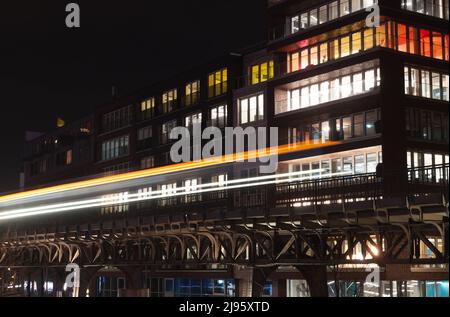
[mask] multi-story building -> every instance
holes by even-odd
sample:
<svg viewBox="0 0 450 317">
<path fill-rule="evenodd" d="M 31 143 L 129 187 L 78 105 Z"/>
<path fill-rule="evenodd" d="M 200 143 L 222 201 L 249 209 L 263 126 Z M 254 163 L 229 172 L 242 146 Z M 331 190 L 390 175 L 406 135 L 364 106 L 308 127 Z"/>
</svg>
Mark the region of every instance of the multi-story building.
<svg viewBox="0 0 450 317">
<path fill-rule="evenodd" d="M 54 227 L 56 235 L 77 235 L 96 255 L 76 259 L 92 264 L 86 270 L 89 280 L 81 289 L 100 296 L 116 295 L 121 288 L 146 289 L 154 296 L 229 295 L 312 296 L 440 296 L 448 293 L 448 142 L 449 63 L 448 0 L 408 0 L 402 1 L 344 0 L 330 1 L 268 0 L 268 43 L 217 60 L 114 101 L 108 106 L 98 108 L 88 125 L 74 125 L 41 137 L 28 144 L 31 151 L 25 162 L 26 186 L 31 187 L 91 175 L 134 175 L 135 170 L 149 171 L 170 165 L 171 130 L 178 126 L 191 128 L 198 122 L 204 127 L 279 127 L 279 145 L 295 148 L 298 143 L 308 146 L 280 154 L 276 176 L 290 181 L 235 189 L 233 185 L 243 179 L 259 179 L 258 165 L 251 163 L 226 164 L 187 170 L 177 170 L 145 178 L 143 182 L 92 190 L 112 204 L 105 204 L 87 214 L 65 217 L 56 223 L 51 219 L 42 220 L 44 226 Z M 381 284 L 374 289 L 365 281 L 367 268 L 376 264 L 381 268 Z M 202 185 L 217 184 L 222 190 L 201 192 Z M 16 238 L 28 232 L 24 225 L 19 227 Z M 79 141 L 70 130 L 84 134 Z M 104 252 L 118 257 L 102 259 Z"/>
</svg>

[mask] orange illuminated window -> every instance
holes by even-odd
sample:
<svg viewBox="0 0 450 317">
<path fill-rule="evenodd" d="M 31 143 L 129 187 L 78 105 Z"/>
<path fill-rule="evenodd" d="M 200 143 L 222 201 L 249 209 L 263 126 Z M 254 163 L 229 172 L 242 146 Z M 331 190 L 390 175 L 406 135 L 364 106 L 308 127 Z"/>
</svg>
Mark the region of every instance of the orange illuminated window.
<svg viewBox="0 0 450 317">
<path fill-rule="evenodd" d="M 297 52 L 290 54 L 290 60 L 289 62 L 290 72 L 294 72 L 299 70 L 299 53 Z"/>
<path fill-rule="evenodd" d="M 445 60 L 448 61 L 449 61 L 449 36 L 448 34 L 444 36 L 444 42 L 445 56 Z"/>
<path fill-rule="evenodd" d="M 406 26 L 403 24 L 398 24 L 398 50 L 402 52 L 407 52 L 407 43 Z"/>
<path fill-rule="evenodd" d="M 442 37 L 441 33 L 435 32 L 432 33 L 433 39 L 433 50 L 432 48 L 433 53 L 433 57 L 438 59 L 442 59 L 443 57 L 442 41 Z"/>
<path fill-rule="evenodd" d="M 426 30 L 420 30 L 420 53 L 422 56 L 431 57 L 431 40 L 430 31 Z"/>
<path fill-rule="evenodd" d="M 418 54 L 418 34 L 417 29 L 413 27 L 409 27 L 409 53 L 414 54 Z"/>
<path fill-rule="evenodd" d="M 308 48 L 307 48 L 301 51 L 301 69 L 305 69 L 309 64 L 308 52 Z"/>
</svg>

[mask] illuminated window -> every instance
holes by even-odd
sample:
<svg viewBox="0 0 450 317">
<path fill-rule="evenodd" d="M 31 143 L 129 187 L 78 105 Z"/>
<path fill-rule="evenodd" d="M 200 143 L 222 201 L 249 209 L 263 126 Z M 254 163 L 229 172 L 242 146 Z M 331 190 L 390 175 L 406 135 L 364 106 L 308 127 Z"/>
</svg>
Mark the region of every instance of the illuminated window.
<svg viewBox="0 0 450 317">
<path fill-rule="evenodd" d="M 341 78 L 341 88 L 340 86 L 341 97 L 344 98 L 351 96 L 352 94 L 351 76 L 349 75 Z"/>
<path fill-rule="evenodd" d="M 318 58 L 318 46 L 314 46 L 310 48 L 310 64 L 313 65 L 317 65 L 319 63 Z"/>
<path fill-rule="evenodd" d="M 163 113 L 168 113 L 175 109 L 177 100 L 177 89 L 173 89 L 164 93 L 162 97 L 162 109 Z"/>
<path fill-rule="evenodd" d="M 188 106 L 192 105 L 197 104 L 200 98 L 200 82 L 199 80 L 189 83 L 185 86 L 185 100 L 184 105 Z"/>
<path fill-rule="evenodd" d="M 420 30 L 420 53 L 422 56 L 431 57 L 431 40 L 430 31 L 426 30 Z"/>
<path fill-rule="evenodd" d="M 297 52 L 290 54 L 290 61 L 289 65 L 291 73 L 299 70 L 299 53 Z"/>
<path fill-rule="evenodd" d="M 436 72 L 431 72 L 427 70 L 421 70 L 415 67 L 405 66 L 404 71 L 405 89 L 405 93 L 410 95 L 436 99 L 448 101 L 448 74 L 444 74 Z"/>
<path fill-rule="evenodd" d="M 329 101 L 329 95 L 330 93 L 329 88 L 329 84 L 331 84 L 327 81 L 320 84 L 320 103 L 325 103 Z"/>
<path fill-rule="evenodd" d="M 445 75 L 445 73 L 442 77 L 442 83 L 443 89 L 442 87 L 443 100 L 448 101 L 449 101 L 449 75 Z"/>
<path fill-rule="evenodd" d="M 314 26 L 318 24 L 318 10 L 317 8 L 310 11 L 310 26 Z"/>
<path fill-rule="evenodd" d="M 274 77 L 274 62 L 272 61 L 268 61 L 251 67 L 251 83 L 252 85 L 264 82 Z"/>
<path fill-rule="evenodd" d="M 350 38 L 349 36 L 345 36 L 340 39 L 340 47 L 341 57 L 345 57 L 349 55 L 350 55 Z"/>
<path fill-rule="evenodd" d="M 350 13 L 349 0 L 340 0 L 340 15 L 341 17 L 346 15 Z"/>
<path fill-rule="evenodd" d="M 155 98 L 153 97 L 151 98 L 150 98 L 141 102 L 140 112 L 141 114 L 141 120 L 144 120 L 149 119 L 153 117 L 155 113 Z"/>
<path fill-rule="evenodd" d="M 320 54 L 319 52 L 320 59 L 320 63 L 324 63 L 328 61 L 328 47 L 327 43 L 324 43 L 320 44 Z"/>
<path fill-rule="evenodd" d="M 291 18 L 291 32 L 294 33 L 298 32 L 300 29 L 300 25 L 299 16 L 295 16 Z"/>
<path fill-rule="evenodd" d="M 340 58 L 339 49 L 339 41 L 340 40 L 336 39 L 330 43 L 330 59 L 333 60 L 338 59 Z"/>
<path fill-rule="evenodd" d="M 173 129 L 177 126 L 177 122 L 176 120 L 172 120 L 163 124 L 161 127 L 161 143 L 163 144 L 167 144 L 170 140 L 170 134 L 172 130 Z"/>
<path fill-rule="evenodd" d="M 305 69 L 309 64 L 309 59 L 308 48 L 307 48 L 301 51 L 301 69 Z"/>
<path fill-rule="evenodd" d="M 240 124 L 245 124 L 258 121 L 264 120 L 264 94 L 259 95 L 240 99 L 239 104 Z"/>
<path fill-rule="evenodd" d="M 407 43 L 406 26 L 403 24 L 398 24 L 398 50 L 402 52 L 408 52 Z"/>
<path fill-rule="evenodd" d="M 374 43 L 373 34 L 373 29 L 371 28 L 364 30 L 364 50 L 367 50 L 373 48 Z"/>
<path fill-rule="evenodd" d="M 363 83 L 364 85 L 363 79 L 363 75 L 362 73 L 358 73 L 354 75 L 353 76 L 353 94 L 359 94 L 363 92 Z"/>
<path fill-rule="evenodd" d="M 329 14 L 330 20 L 333 20 L 338 18 L 338 1 L 333 1 L 329 6 Z"/>
<path fill-rule="evenodd" d="M 376 28 L 376 45 L 379 46 L 383 47 L 387 47 L 386 38 L 386 24 L 382 23 L 379 27 Z"/>
<path fill-rule="evenodd" d="M 371 91 L 380 85 L 379 78 L 379 68 L 372 68 L 359 72 L 355 72 L 351 74 L 327 80 L 319 80 L 318 76 L 311 78 L 306 78 L 299 81 L 299 87 L 285 91 L 276 89 L 275 94 L 275 114 L 301 109 L 336 100 Z M 288 94 L 286 99 L 280 98 L 283 93 Z M 306 84 L 303 87 L 302 83 Z"/>
<path fill-rule="evenodd" d="M 440 77 L 441 77 L 439 73 L 432 72 L 431 74 L 432 80 L 432 98 L 435 99 L 441 100 L 442 99 L 441 94 L 441 90 Z"/>
<path fill-rule="evenodd" d="M 327 7 L 326 5 L 319 7 L 319 24 L 321 24 L 327 22 L 328 19 L 327 14 L 328 14 Z"/>
<path fill-rule="evenodd" d="M 413 27 L 409 27 L 409 53 L 414 54 L 418 54 L 419 50 L 418 29 L 417 31 L 417 29 Z"/>
<path fill-rule="evenodd" d="M 208 77 L 208 97 L 214 97 L 219 96 L 226 93 L 228 90 L 228 72 L 226 68 L 211 74 Z"/>
<path fill-rule="evenodd" d="M 448 0 L 442 1 L 444 0 L 402 0 L 402 8 L 406 10 L 412 11 L 423 14 L 433 16 L 439 18 L 448 20 L 448 8 L 449 10 L 448 4 Z M 444 5 L 445 2 L 445 7 Z"/>
<path fill-rule="evenodd" d="M 442 37 L 442 33 L 432 32 L 433 40 L 433 48 L 432 46 L 433 54 L 433 58 L 439 59 L 443 59 Z"/>
<path fill-rule="evenodd" d="M 352 0 L 351 3 L 352 12 L 355 12 L 361 9 L 361 0 Z"/>
<path fill-rule="evenodd" d="M 431 98 L 430 83 L 430 72 L 428 71 L 422 70 L 421 73 L 421 96 L 427 98 Z"/>
<path fill-rule="evenodd" d="M 352 54 L 355 54 L 360 52 L 361 50 L 361 32 L 356 32 L 352 34 Z"/>
<path fill-rule="evenodd" d="M 226 127 L 227 123 L 227 106 L 225 105 L 220 105 L 222 106 L 215 107 L 210 110 L 210 125 L 214 127 L 218 127 L 221 128 Z"/>
<path fill-rule="evenodd" d="M 447 61 L 449 61 L 449 36 L 450 35 L 446 34 L 444 36 L 444 44 L 445 54 L 445 58 L 443 58 Z"/>
<path fill-rule="evenodd" d="M 304 29 L 308 28 L 308 13 L 303 13 L 302 15 L 301 13 L 300 20 L 300 26 L 303 30 Z"/>
<path fill-rule="evenodd" d="M 193 114 L 185 117 L 185 127 L 189 129 L 192 129 L 195 125 L 199 125 L 201 128 L 202 120 L 202 113 L 200 112 Z"/>
</svg>

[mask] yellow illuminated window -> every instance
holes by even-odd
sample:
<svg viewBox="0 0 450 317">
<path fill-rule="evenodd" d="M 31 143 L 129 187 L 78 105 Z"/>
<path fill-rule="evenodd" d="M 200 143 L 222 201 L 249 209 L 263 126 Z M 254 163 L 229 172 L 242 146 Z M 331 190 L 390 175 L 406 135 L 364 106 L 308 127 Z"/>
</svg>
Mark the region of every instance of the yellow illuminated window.
<svg viewBox="0 0 450 317">
<path fill-rule="evenodd" d="M 340 40 L 336 39 L 330 44 L 330 59 L 333 60 L 338 59 L 340 57 L 339 50 L 339 41 Z"/>
<path fill-rule="evenodd" d="M 371 28 L 364 30 L 364 50 L 367 50 L 373 48 L 373 29 Z"/>
<path fill-rule="evenodd" d="M 328 61 L 328 47 L 327 43 L 324 43 L 320 45 L 320 63 L 324 63 Z"/>
<path fill-rule="evenodd" d="M 258 84 L 260 81 L 260 69 L 259 65 L 256 65 L 252 67 L 252 84 Z"/>
<path fill-rule="evenodd" d="M 380 26 L 376 28 L 376 44 L 377 46 L 386 47 L 386 26 L 385 24 L 381 24 Z"/>
<path fill-rule="evenodd" d="M 274 78 L 274 61 L 269 61 L 269 77 L 270 79 Z"/>
<path fill-rule="evenodd" d="M 200 81 L 195 81 L 190 83 L 185 86 L 185 96 L 184 105 L 189 106 L 197 103 L 199 99 L 200 89 Z"/>
<path fill-rule="evenodd" d="M 268 68 L 268 63 L 264 63 L 262 64 L 261 65 L 261 82 L 267 81 L 269 79 Z"/>
<path fill-rule="evenodd" d="M 360 52 L 361 50 L 361 32 L 356 32 L 352 34 L 352 54 L 355 54 Z"/>
<path fill-rule="evenodd" d="M 341 46 L 340 45 L 341 53 L 341 57 L 344 57 L 349 55 L 350 53 L 350 37 L 348 36 L 344 36 L 346 37 L 342 37 L 340 42 Z"/>
<path fill-rule="evenodd" d="M 228 76 L 227 69 L 225 68 L 209 75 L 208 78 L 208 97 L 213 97 L 221 95 L 227 92 L 228 88 Z"/>
<path fill-rule="evenodd" d="M 252 85 L 264 82 L 274 77 L 274 62 L 272 61 L 268 61 L 270 62 L 266 62 L 256 65 L 252 66 L 250 69 L 250 84 L 253 84 Z"/>
</svg>

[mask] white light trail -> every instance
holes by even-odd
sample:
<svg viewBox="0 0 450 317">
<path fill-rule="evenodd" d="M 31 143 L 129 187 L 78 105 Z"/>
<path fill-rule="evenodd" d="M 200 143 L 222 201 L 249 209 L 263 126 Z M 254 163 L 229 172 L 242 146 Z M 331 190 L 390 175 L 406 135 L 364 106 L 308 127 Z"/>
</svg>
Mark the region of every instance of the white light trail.
<svg viewBox="0 0 450 317">
<path fill-rule="evenodd" d="M 315 173 L 320 173 L 323 169 L 315 170 L 269 175 L 250 178 L 203 184 L 195 185 L 196 190 L 192 190 L 193 186 L 175 188 L 168 193 L 167 190 L 162 190 L 143 193 L 139 193 L 129 194 L 126 199 L 97 198 L 79 201 L 20 209 L 5 211 L 0 213 L 0 220 L 8 220 L 33 216 L 92 208 L 97 207 L 104 207 L 136 202 L 188 195 L 207 193 L 217 191 L 228 190 L 275 184 L 297 182 L 295 181 L 307 180 L 301 175 Z M 349 174 L 347 173 L 336 173 L 321 176 L 335 176 Z M 313 176 L 307 179 L 316 179 Z"/>
</svg>

